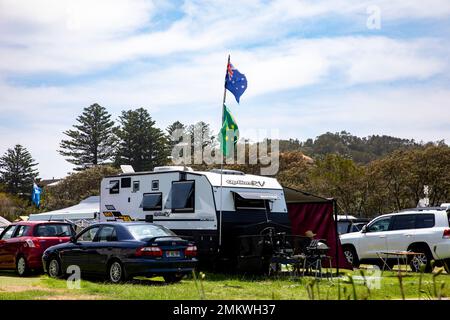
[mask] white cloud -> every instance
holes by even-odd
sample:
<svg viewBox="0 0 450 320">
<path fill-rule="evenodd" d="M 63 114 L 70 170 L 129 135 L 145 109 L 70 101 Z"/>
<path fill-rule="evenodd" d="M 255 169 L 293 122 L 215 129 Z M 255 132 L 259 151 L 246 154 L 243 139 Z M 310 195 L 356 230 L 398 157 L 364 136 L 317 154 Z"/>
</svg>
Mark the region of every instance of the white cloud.
<svg viewBox="0 0 450 320">
<path fill-rule="evenodd" d="M 249 80 L 249 86 L 243 99 L 247 99 L 270 93 L 312 85 L 337 82 L 337 86 L 347 86 L 364 83 L 400 80 L 404 79 L 421 80 L 443 73 L 449 67 L 445 58 L 441 58 L 446 50 L 431 40 L 402 41 L 381 37 L 339 37 L 302 40 L 295 39 L 260 48 L 233 51 L 232 59 Z M 221 52 L 185 56 L 182 62 L 174 62 L 168 66 L 144 66 L 136 68 L 136 73 L 79 84 L 60 86 L 20 87 L 0 82 L 0 108 L 4 111 L 13 111 L 34 118 L 46 118 L 50 112 L 53 118 L 67 118 L 68 113 L 73 115 L 75 106 L 83 106 L 98 101 L 114 108 L 117 113 L 125 106 L 150 106 L 155 110 L 163 108 L 194 104 L 216 104 L 222 95 L 226 56 Z M 37 114 L 29 112 L 37 107 L 41 111 Z M 432 53 L 428 53 L 427 48 L 435 48 Z"/>
<path fill-rule="evenodd" d="M 233 51 L 233 60 L 238 68 L 245 73 L 249 81 L 249 86 L 244 97 L 246 99 L 285 90 L 320 84 L 336 85 L 342 87 L 373 82 L 392 81 L 405 79 L 422 80 L 444 73 L 449 68 L 445 56 L 446 48 L 439 45 L 433 40 L 422 39 L 410 41 L 396 40 L 383 37 L 338 37 L 340 38 L 294 39 L 259 48 Z M 50 112 L 54 117 L 63 117 L 74 112 L 73 108 L 83 106 L 96 101 L 112 107 L 116 113 L 126 106 L 150 106 L 155 110 L 183 105 L 199 104 L 214 105 L 219 101 L 223 91 L 223 83 L 226 58 L 222 50 L 210 53 L 187 56 L 180 62 L 174 62 L 167 66 L 144 65 L 136 67 L 136 72 L 125 76 L 102 79 L 86 83 L 61 86 L 19 87 L 0 82 L 0 108 L 4 111 L 13 110 L 26 116 L 46 118 Z M 41 109 L 38 115 L 29 112 L 37 107 Z"/>
<path fill-rule="evenodd" d="M 14 1 L 0 0 L 0 43 L 3 47 L 0 53 L 0 70 L 10 73 L 43 72 L 54 72 L 72 74 L 89 73 L 138 58 L 158 57 L 174 53 L 187 52 L 208 51 L 275 40 L 294 30 L 301 31 L 302 25 L 312 18 L 322 19 L 343 16 L 359 21 L 361 31 L 365 28 L 366 7 L 373 2 L 347 1 L 305 1 L 281 0 L 268 3 L 264 1 L 245 1 L 236 6 L 230 6 L 227 1 L 207 2 L 187 1 L 180 9 L 184 15 L 162 30 L 153 30 L 153 21 L 158 19 L 167 7 L 158 2 L 140 0 L 128 1 L 32 1 Z M 379 1 L 382 18 L 387 20 L 409 18 L 444 17 L 450 15 L 450 6 L 448 1 L 432 0 L 425 5 L 420 1 Z"/>
</svg>

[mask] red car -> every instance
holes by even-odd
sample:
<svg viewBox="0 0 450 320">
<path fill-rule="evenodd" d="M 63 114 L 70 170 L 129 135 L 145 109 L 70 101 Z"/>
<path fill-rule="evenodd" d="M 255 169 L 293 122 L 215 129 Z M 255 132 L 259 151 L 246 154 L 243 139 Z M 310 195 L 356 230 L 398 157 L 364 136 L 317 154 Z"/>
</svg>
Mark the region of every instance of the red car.
<svg viewBox="0 0 450 320">
<path fill-rule="evenodd" d="M 13 223 L 6 228 L 0 235 L 0 269 L 15 269 L 20 276 L 25 276 L 32 270 L 42 270 L 42 255 L 45 250 L 51 246 L 69 241 L 71 236 L 75 235 L 75 231 L 72 224 L 64 222 L 53 222 L 33 221 L 31 222 L 21 222 Z"/>
</svg>

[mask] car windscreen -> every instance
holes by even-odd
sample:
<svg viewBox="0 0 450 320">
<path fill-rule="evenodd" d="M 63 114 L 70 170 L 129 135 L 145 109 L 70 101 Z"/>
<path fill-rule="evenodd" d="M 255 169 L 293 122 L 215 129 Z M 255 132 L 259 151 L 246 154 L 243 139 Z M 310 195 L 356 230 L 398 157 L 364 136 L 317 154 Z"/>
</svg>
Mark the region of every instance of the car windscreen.
<svg viewBox="0 0 450 320">
<path fill-rule="evenodd" d="M 73 232 L 70 224 L 42 224 L 37 226 L 36 227 L 34 231 L 34 236 L 41 237 L 69 237 L 73 235 Z"/>
<path fill-rule="evenodd" d="M 129 231 L 136 240 L 142 240 L 157 237 L 175 236 L 175 233 L 163 227 L 149 224 L 148 225 L 142 224 L 138 224 L 140 225 L 135 225 L 127 227 Z"/>
</svg>

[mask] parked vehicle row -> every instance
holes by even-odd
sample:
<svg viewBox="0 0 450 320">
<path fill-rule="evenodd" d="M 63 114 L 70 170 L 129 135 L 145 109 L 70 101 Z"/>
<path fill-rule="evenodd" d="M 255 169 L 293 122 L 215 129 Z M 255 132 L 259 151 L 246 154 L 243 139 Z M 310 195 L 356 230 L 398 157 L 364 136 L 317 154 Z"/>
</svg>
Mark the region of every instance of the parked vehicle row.
<svg viewBox="0 0 450 320">
<path fill-rule="evenodd" d="M 407 210 L 397 213 L 382 215 L 374 219 L 365 226 L 358 232 L 342 234 L 340 238 L 347 261 L 357 268 L 362 263 L 376 264 L 380 263 L 379 254 L 383 252 L 410 251 L 418 253 L 409 259 L 409 264 L 414 271 L 419 271 L 422 264 L 425 265 L 425 271 L 431 271 L 431 261 L 434 260 L 436 264 L 444 266 L 449 273 L 450 271 L 450 210 L 443 206 L 435 208 L 419 208 Z M 393 265 L 397 261 L 395 257 L 387 260 L 388 265 Z"/>
<path fill-rule="evenodd" d="M 171 231 L 161 226 L 150 223 L 100 223 L 89 226 L 76 235 L 72 225 L 68 223 L 58 222 L 36 222 L 17 222 L 7 227 L 0 236 L 0 269 L 15 269 L 21 277 L 32 271 L 43 271 L 56 278 L 65 276 L 78 268 L 82 276 L 89 275 L 106 276 L 111 282 L 116 283 L 138 276 L 163 276 L 166 282 L 177 282 L 186 274 L 192 272 L 196 265 L 197 248 L 193 243 L 181 238 Z"/>
</svg>

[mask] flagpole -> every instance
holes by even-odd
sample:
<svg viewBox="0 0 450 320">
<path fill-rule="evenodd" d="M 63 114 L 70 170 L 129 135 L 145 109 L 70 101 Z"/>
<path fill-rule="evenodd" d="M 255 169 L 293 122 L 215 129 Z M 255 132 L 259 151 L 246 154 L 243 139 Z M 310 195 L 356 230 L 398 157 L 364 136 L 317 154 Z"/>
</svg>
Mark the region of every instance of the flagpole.
<svg viewBox="0 0 450 320">
<path fill-rule="evenodd" d="M 222 210 L 223 190 L 223 181 L 222 177 L 223 173 L 223 159 L 224 161 L 223 154 L 221 156 L 220 183 L 220 198 L 219 225 L 219 251 L 220 251 L 222 243 Z M 226 100 L 226 91 L 225 82 L 224 85 L 224 90 L 222 108 L 222 118 L 221 122 L 223 125 L 224 115 L 224 108 Z M 228 67 L 230 63 L 230 54 L 228 55 L 227 68 L 227 73 L 228 71 Z M 223 147 L 222 150 L 220 151 L 223 151 Z"/>
</svg>

